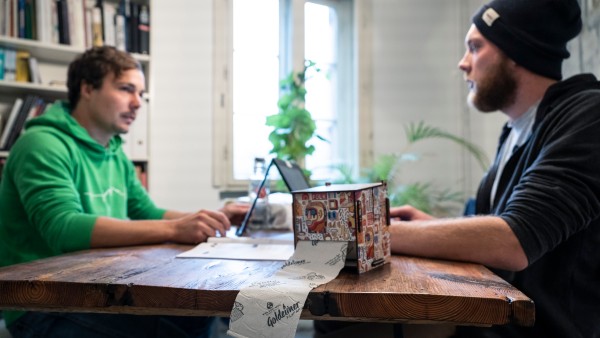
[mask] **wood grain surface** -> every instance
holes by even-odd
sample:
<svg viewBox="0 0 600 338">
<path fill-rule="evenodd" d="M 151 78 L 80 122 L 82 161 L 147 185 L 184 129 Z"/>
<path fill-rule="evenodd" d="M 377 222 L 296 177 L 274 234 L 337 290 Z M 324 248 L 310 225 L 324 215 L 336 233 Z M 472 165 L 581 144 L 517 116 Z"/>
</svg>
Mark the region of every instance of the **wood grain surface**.
<svg viewBox="0 0 600 338">
<path fill-rule="evenodd" d="M 0 309 L 24 309 L 33 310 L 149 314 L 229 316 L 238 291 L 249 283 L 271 276 L 282 266 L 282 261 L 255 261 L 175 258 L 176 254 L 192 248 L 185 245 L 165 244 L 149 246 L 88 250 L 12 266 L 0 269 Z M 449 323 L 473 325 L 498 325 L 512 323 L 527 326 L 533 325 L 535 314 L 534 303 L 522 293 L 481 265 L 401 256 L 393 256 L 392 263 L 361 275 L 343 270 L 336 279 L 311 291 L 306 302 L 302 317 L 309 319 L 412 323 Z"/>
</svg>

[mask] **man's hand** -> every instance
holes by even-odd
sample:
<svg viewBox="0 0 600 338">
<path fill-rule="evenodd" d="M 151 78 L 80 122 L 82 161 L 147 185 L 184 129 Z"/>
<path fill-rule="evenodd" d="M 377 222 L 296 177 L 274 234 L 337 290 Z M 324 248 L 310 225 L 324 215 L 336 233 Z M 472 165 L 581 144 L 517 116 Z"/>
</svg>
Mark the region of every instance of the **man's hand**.
<svg viewBox="0 0 600 338">
<path fill-rule="evenodd" d="M 221 212 L 224 213 L 231 223 L 231 224 L 240 225 L 243 221 L 244 218 L 250 207 L 251 204 L 245 203 L 230 202 L 232 203 L 226 203 L 223 208 L 220 209 Z"/>
<path fill-rule="evenodd" d="M 413 207 L 409 205 L 402 205 L 404 206 L 390 208 L 390 218 L 394 221 L 406 221 L 425 220 L 429 220 L 434 219 L 434 217 Z"/>
<path fill-rule="evenodd" d="M 231 224 L 227 216 L 223 213 L 218 211 L 204 210 L 199 211 L 174 220 L 173 219 L 174 236 L 173 241 L 180 243 L 189 243 L 194 244 L 206 241 L 210 237 L 214 237 L 218 233 L 222 236 L 226 236 L 226 231 L 230 229 Z"/>
</svg>

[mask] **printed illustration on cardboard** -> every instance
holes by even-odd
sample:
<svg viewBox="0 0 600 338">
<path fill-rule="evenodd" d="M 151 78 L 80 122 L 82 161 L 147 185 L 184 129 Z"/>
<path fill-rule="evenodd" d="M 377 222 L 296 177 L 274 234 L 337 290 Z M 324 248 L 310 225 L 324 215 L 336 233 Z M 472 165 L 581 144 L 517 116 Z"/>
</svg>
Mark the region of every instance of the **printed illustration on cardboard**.
<svg viewBox="0 0 600 338">
<path fill-rule="evenodd" d="M 349 241 L 349 249 L 346 266 L 356 266 L 359 273 L 368 271 L 389 261 L 390 253 L 387 189 L 384 183 L 374 184 L 353 184 L 331 185 L 303 190 L 293 192 L 293 208 L 295 241 L 316 240 Z"/>
</svg>

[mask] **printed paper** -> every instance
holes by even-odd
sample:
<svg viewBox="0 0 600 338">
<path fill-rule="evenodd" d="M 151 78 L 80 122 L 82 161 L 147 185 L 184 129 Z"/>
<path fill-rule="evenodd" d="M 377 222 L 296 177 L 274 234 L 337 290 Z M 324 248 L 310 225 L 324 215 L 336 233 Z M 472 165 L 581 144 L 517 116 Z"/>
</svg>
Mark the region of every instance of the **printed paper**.
<svg viewBox="0 0 600 338">
<path fill-rule="evenodd" d="M 234 337 L 243 338 L 271 337 L 276 338 L 294 337 L 302 309 L 309 293 L 313 288 L 326 283 L 336 278 L 340 270 L 344 267 L 348 242 L 322 241 L 299 241 L 292 257 L 284 263 L 281 269 L 270 278 L 254 282 L 241 290 L 236 298 L 231 314 L 228 334 Z"/>
</svg>

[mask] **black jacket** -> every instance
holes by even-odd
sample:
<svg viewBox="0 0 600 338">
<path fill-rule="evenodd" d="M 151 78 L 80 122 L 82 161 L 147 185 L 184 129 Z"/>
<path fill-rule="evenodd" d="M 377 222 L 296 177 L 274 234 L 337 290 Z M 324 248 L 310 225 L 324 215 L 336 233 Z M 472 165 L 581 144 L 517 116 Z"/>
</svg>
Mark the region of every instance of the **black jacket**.
<svg viewBox="0 0 600 338">
<path fill-rule="evenodd" d="M 536 323 L 532 329 L 511 325 L 493 327 L 489 329 L 475 328 L 460 329 L 460 337 L 552 337 L 585 338 L 600 337 L 600 84 L 592 74 L 582 74 L 555 84 L 548 89 L 538 108 L 531 136 L 526 143 L 515 151 L 502 172 L 495 198 L 495 205 L 490 205 L 490 194 L 494 179 L 492 171 L 483 178 L 476 198 L 476 214 L 497 215 L 507 222 L 519 240 L 529 260 L 529 266 L 521 272 L 494 271 L 534 300 L 536 309 Z M 498 150 L 506 139 L 502 136 Z"/>
</svg>

